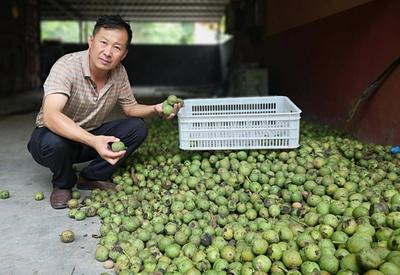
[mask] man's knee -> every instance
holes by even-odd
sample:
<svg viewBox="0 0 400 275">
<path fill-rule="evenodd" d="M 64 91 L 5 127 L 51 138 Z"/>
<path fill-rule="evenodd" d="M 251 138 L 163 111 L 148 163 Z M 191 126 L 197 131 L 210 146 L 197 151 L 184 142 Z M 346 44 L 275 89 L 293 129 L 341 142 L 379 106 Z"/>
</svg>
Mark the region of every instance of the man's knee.
<svg viewBox="0 0 400 275">
<path fill-rule="evenodd" d="M 55 162 L 59 162 L 61 159 L 65 158 L 72 153 L 71 147 L 67 140 L 59 136 L 44 128 L 39 128 L 41 129 L 36 129 L 32 135 L 30 140 L 28 144 L 28 149 L 32 155 L 35 160 L 40 164 L 48 167 L 55 164 Z"/>
<path fill-rule="evenodd" d="M 138 133 L 140 140 L 144 141 L 148 134 L 148 129 L 146 124 L 145 123 L 143 119 L 142 118 L 139 122 L 139 135 Z"/>
<path fill-rule="evenodd" d="M 69 144 L 67 140 L 57 135 L 50 133 L 44 137 L 40 145 L 41 152 L 44 157 L 54 155 L 66 155 L 70 150 L 71 149 Z"/>
<path fill-rule="evenodd" d="M 137 118 L 128 118 L 126 122 L 126 126 L 130 133 L 135 139 L 139 141 L 143 141 L 147 136 L 148 132 L 148 129 L 143 119 Z"/>
</svg>

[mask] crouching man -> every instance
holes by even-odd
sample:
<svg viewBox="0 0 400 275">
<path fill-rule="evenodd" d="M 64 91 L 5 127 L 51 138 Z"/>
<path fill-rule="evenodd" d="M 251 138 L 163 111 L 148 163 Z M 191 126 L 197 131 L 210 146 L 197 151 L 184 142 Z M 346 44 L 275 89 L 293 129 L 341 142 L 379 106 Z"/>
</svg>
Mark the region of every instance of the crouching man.
<svg viewBox="0 0 400 275">
<path fill-rule="evenodd" d="M 41 108 L 36 119 L 36 125 L 27 147 L 35 161 L 51 170 L 53 190 L 50 197 L 50 204 L 54 209 L 66 208 L 66 203 L 71 197 L 71 190 L 76 184 L 78 189 L 92 189 L 99 188 L 103 190 L 114 188 L 114 184 L 107 181 L 119 165 L 133 152 L 139 147 L 146 137 L 147 131 L 143 118 L 162 115 L 162 103 L 154 105 L 146 105 L 140 104 L 136 101 L 125 69 L 121 62 L 126 56 L 132 37 L 130 25 L 119 16 L 106 16 L 98 18 L 92 34 L 88 40 L 88 49 L 84 51 L 71 53 L 60 58 L 53 66 L 44 84 L 44 96 Z M 105 118 L 118 102 L 126 117 L 108 122 L 104 122 Z M 110 148 L 110 143 L 120 140 L 127 146 L 126 150 L 114 153 Z M 73 164 L 91 161 L 89 165 L 81 171 L 78 178 L 73 168 Z M 167 119 L 174 117 L 181 105 L 175 104 L 173 113 Z"/>
</svg>

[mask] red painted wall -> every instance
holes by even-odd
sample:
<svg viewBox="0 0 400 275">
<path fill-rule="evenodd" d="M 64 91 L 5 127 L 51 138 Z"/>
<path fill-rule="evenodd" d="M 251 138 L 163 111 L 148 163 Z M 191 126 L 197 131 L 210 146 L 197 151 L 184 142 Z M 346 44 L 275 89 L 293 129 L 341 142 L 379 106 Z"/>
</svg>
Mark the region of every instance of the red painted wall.
<svg viewBox="0 0 400 275">
<path fill-rule="evenodd" d="M 274 34 L 294 28 L 334 14 L 336 14 L 354 7 L 373 1 L 374 0 L 295 0 L 265 0 L 266 5 L 265 28 L 265 32 L 267 35 Z"/>
<path fill-rule="evenodd" d="M 264 38 L 262 42 L 257 44 L 245 42 L 242 49 L 242 62 L 259 62 L 268 68 L 270 76 L 270 92 L 287 95 L 302 109 L 303 115 L 316 118 L 335 127 L 346 129 L 366 142 L 373 142 L 381 144 L 400 144 L 400 109 L 398 105 L 400 101 L 400 65 L 392 74 L 375 94 L 360 106 L 352 121 L 346 122 L 347 113 L 353 102 L 376 77 L 396 58 L 400 55 L 400 0 L 378 0 L 354 8 L 275 35 Z"/>
</svg>

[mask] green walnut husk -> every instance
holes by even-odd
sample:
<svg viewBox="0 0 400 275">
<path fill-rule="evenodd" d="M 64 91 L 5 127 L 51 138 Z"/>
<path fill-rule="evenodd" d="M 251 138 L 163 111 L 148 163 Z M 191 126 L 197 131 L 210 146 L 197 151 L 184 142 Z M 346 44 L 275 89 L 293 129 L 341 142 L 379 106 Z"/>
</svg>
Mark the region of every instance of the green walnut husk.
<svg viewBox="0 0 400 275">
<path fill-rule="evenodd" d="M 74 241 L 75 239 L 75 235 L 73 231 L 69 230 L 64 230 L 60 235 L 60 240 L 65 243 L 70 243 Z"/>
<path fill-rule="evenodd" d="M 177 103 L 183 103 L 183 100 L 174 95 L 171 95 L 163 102 L 162 107 L 164 115 L 168 116 L 172 114 L 174 110 L 173 106 Z"/>
<path fill-rule="evenodd" d="M 38 191 L 40 192 L 36 192 L 34 197 L 36 201 L 39 201 L 44 199 L 44 196 L 43 192 Z"/>
<path fill-rule="evenodd" d="M 78 207 L 79 205 L 79 201 L 76 199 L 71 199 L 67 201 L 67 204 L 68 208 L 73 209 Z"/>
<path fill-rule="evenodd" d="M 0 190 L 0 199 L 8 199 L 10 196 L 10 194 L 8 190 Z"/>
<path fill-rule="evenodd" d="M 117 152 L 125 150 L 126 148 L 125 144 L 121 141 L 116 141 L 111 144 L 111 149 L 113 152 Z"/>
<path fill-rule="evenodd" d="M 400 155 L 390 155 L 387 146 L 365 144 L 351 137 L 333 132 L 323 127 L 302 123 L 300 131 L 300 148 L 283 150 L 183 151 L 178 148 L 179 137 L 175 121 L 156 118 L 148 123 L 149 134 L 143 144 L 117 168 L 110 179 L 115 185 L 115 190 L 94 190 L 68 213 L 78 221 L 84 217 L 82 210 L 90 217 L 96 215 L 102 220 L 98 234 L 100 247 L 96 252 L 96 260 L 115 262 L 114 271 L 118 274 L 250 274 L 381 274 L 399 274 L 400 248 Z M 221 123 L 221 127 L 230 128 L 230 124 Z M 273 137 L 280 137 L 273 131 Z"/>
<path fill-rule="evenodd" d="M 81 194 L 79 190 L 72 190 L 71 194 L 71 198 L 75 199 L 79 199 L 81 198 Z"/>
</svg>

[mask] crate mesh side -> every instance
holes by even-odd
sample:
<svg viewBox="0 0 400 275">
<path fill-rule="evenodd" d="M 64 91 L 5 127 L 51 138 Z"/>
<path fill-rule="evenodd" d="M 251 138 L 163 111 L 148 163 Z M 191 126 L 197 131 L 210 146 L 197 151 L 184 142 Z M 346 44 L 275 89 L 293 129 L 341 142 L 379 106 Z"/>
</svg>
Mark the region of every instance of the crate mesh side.
<svg viewBox="0 0 400 275">
<path fill-rule="evenodd" d="M 240 121 L 221 121 L 193 122 L 188 124 L 183 127 L 183 129 L 198 130 L 216 130 L 214 131 L 223 130 L 232 130 L 236 129 L 247 130 L 257 128 L 265 129 L 280 128 L 284 128 L 289 126 L 289 121 L 285 120 L 254 120 L 244 121 L 238 120 Z"/>
<path fill-rule="evenodd" d="M 255 103 L 241 104 L 236 103 L 234 104 L 229 104 L 217 105 L 213 104 L 203 105 L 196 105 L 192 106 L 191 110 L 193 116 L 207 116 L 218 115 L 251 114 L 267 114 L 276 113 L 276 103 L 263 103 L 253 104 Z"/>
<path fill-rule="evenodd" d="M 190 127 L 186 130 L 182 130 L 182 136 L 185 136 L 184 140 L 189 141 L 189 148 L 193 149 L 200 148 L 269 148 L 288 147 L 291 139 L 292 139 L 291 132 L 291 121 L 287 120 L 277 120 L 273 121 L 269 120 L 263 121 L 233 121 L 201 122 L 195 122 L 189 123 Z"/>
<path fill-rule="evenodd" d="M 290 145 L 290 138 L 281 138 L 279 139 L 256 139 L 234 140 L 230 139 L 220 140 L 216 139 L 212 140 L 190 140 L 188 143 L 190 149 L 205 149 L 203 148 L 212 149 L 239 149 L 262 148 L 284 148 Z"/>
</svg>

